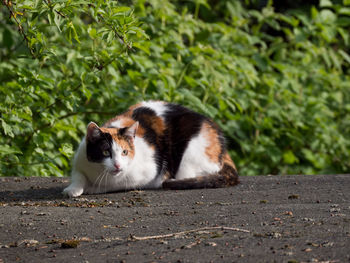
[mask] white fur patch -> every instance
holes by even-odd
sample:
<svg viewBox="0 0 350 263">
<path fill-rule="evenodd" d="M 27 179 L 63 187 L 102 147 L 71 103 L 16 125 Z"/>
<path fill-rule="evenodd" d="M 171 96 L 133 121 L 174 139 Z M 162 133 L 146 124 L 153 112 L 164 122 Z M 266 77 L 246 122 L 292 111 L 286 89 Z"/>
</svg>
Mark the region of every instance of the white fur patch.
<svg viewBox="0 0 350 263">
<path fill-rule="evenodd" d="M 155 182 L 154 180 L 157 174 L 157 166 L 154 157 L 155 152 L 153 148 L 150 147 L 144 139 L 135 136 L 134 146 L 135 144 L 135 154 L 134 158 L 130 164 L 126 176 L 130 182 L 129 188 L 157 188 L 161 187 L 161 182 Z"/>
<path fill-rule="evenodd" d="M 208 139 L 207 141 L 205 134 L 201 133 L 195 137 L 191 139 L 184 153 L 180 164 L 179 169 L 176 175 L 176 179 L 194 178 L 195 177 L 209 175 L 218 172 L 220 168 L 219 164 L 212 162 L 205 153 L 206 148 L 209 144 Z"/>
<path fill-rule="evenodd" d="M 117 128 L 123 128 L 122 125 L 122 121 L 118 119 L 119 120 L 116 120 L 110 123 L 110 126 Z"/>
<path fill-rule="evenodd" d="M 155 111 L 157 116 L 163 117 L 165 112 L 167 111 L 166 103 L 165 103 L 161 101 L 148 101 L 146 102 L 142 102 L 141 105 L 145 107 L 147 107 Z"/>
</svg>

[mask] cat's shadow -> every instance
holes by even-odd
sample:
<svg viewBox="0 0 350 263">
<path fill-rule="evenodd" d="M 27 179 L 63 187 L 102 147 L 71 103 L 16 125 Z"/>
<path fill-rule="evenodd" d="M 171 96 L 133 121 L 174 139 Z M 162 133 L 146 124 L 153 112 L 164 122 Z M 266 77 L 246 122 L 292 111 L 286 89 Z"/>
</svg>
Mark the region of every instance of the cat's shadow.
<svg viewBox="0 0 350 263">
<path fill-rule="evenodd" d="M 70 201 L 73 199 L 66 196 L 62 193 L 64 187 L 56 186 L 55 187 L 35 188 L 31 188 L 20 190 L 0 190 L 0 206 L 1 206 L 7 203 L 35 202 L 44 201 L 61 201 L 65 200 Z M 83 196 L 86 198 L 92 198 L 97 199 L 102 198 L 106 198 L 106 195 L 110 194 L 123 193 L 131 192 L 136 190 L 124 190 L 109 192 L 104 193 L 103 195 L 95 194 L 89 194 Z"/>
<path fill-rule="evenodd" d="M 0 189 L 0 203 L 15 202 L 43 201 L 47 201 L 67 199 L 62 193 L 63 188 L 61 187 L 50 187 L 48 188 L 42 188 L 38 189 L 36 188 L 32 188 L 20 190 L 13 190 L 11 191 L 7 190 L 1 191 Z"/>
</svg>

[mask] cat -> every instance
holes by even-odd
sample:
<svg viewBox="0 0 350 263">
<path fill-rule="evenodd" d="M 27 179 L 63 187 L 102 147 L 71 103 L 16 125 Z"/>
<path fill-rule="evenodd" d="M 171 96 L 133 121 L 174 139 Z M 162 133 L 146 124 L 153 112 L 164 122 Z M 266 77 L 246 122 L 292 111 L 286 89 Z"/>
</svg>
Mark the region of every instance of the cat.
<svg viewBox="0 0 350 263">
<path fill-rule="evenodd" d="M 141 189 L 155 189 L 159 188 L 172 189 L 212 188 L 232 186 L 239 183 L 237 170 L 226 149 L 224 136 L 218 125 L 208 118 L 183 106 L 161 101 L 146 101 L 132 106 L 124 113 L 110 120 L 100 127 L 92 121 L 88 124 L 86 137 L 82 140 L 74 158 L 71 179 L 71 184 L 63 190 L 64 194 L 70 197 L 75 197 L 85 194 L 93 194 L 124 190 Z"/>
</svg>

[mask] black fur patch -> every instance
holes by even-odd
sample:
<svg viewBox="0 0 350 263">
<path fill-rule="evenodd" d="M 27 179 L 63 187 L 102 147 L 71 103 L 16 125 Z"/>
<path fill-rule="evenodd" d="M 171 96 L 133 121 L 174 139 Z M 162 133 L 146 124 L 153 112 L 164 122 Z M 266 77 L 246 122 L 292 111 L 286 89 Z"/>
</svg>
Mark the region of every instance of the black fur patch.
<svg viewBox="0 0 350 263">
<path fill-rule="evenodd" d="M 156 151 L 155 158 L 157 165 L 158 175 L 163 170 L 167 170 L 170 174 L 172 178 L 174 178 L 179 167 L 184 152 L 190 140 L 199 133 L 204 121 L 209 122 L 211 126 L 213 124 L 207 117 L 188 109 L 180 105 L 172 104 L 164 104 L 167 109 L 163 117 L 165 121 L 165 129 L 163 134 L 158 134 L 152 127 L 155 118 L 159 118 L 153 109 L 146 107 L 140 107 L 134 110 L 132 117 L 135 121 L 138 121 L 145 131 L 144 138 L 149 144 L 155 146 Z"/>
<path fill-rule="evenodd" d="M 210 121 L 207 117 L 188 109 L 180 105 L 172 104 L 167 104 L 168 111 L 166 112 L 165 119 L 167 129 L 165 133 L 165 141 L 167 141 L 167 148 L 163 150 L 167 151 L 168 159 L 167 161 L 168 165 L 168 169 L 173 179 L 177 172 L 184 153 L 191 139 L 195 136 L 199 134 L 202 125 L 204 121 Z"/>
<path fill-rule="evenodd" d="M 151 109 L 147 107 L 139 107 L 133 111 L 132 118 L 136 121 L 138 121 L 141 126 L 145 129 L 145 133 L 144 138 L 146 141 L 152 145 L 157 145 L 157 136 L 156 132 L 152 129 L 152 121 L 154 118 L 158 118 L 154 110 Z"/>
<path fill-rule="evenodd" d="M 87 159 L 91 162 L 102 162 L 103 159 L 108 158 L 108 155 L 107 157 L 103 155 L 104 150 L 105 151 L 109 151 L 109 157 L 113 156 L 112 155 L 112 137 L 110 134 L 106 133 L 99 132 L 99 133 L 92 137 L 93 138 L 88 138 L 86 139 L 87 149 Z"/>
</svg>

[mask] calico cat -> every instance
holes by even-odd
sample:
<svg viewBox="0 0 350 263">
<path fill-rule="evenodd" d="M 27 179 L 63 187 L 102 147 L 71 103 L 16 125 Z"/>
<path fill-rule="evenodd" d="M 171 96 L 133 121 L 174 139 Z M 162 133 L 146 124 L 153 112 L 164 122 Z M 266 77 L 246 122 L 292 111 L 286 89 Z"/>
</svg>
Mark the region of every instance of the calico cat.
<svg viewBox="0 0 350 263">
<path fill-rule="evenodd" d="M 236 168 L 225 147 L 225 141 L 222 133 L 217 124 L 200 114 L 179 105 L 158 101 L 146 101 L 132 106 L 124 113 L 110 120 L 101 127 L 92 122 L 88 125 L 86 137 L 82 141 L 74 157 L 71 183 L 63 192 L 66 196 L 75 197 L 83 194 L 90 194 L 133 189 L 153 189 L 157 188 L 176 189 L 211 188 L 232 186 L 238 184 L 238 176 Z"/>
</svg>

